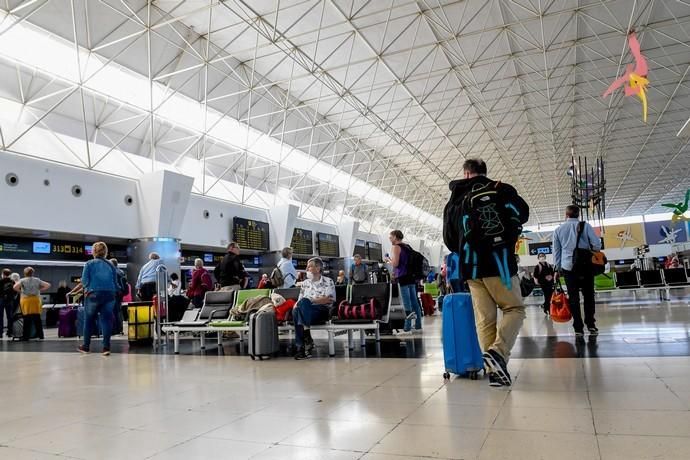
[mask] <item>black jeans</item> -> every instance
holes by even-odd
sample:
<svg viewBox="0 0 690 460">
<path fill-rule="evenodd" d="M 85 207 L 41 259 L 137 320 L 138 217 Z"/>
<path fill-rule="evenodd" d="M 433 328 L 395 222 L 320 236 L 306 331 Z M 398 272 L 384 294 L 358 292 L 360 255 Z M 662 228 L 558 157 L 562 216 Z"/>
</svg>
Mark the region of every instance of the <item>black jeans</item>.
<svg viewBox="0 0 690 460">
<path fill-rule="evenodd" d="M 571 271 L 562 270 L 566 282 L 568 293 L 570 309 L 573 317 L 573 327 L 576 332 L 582 332 L 585 324 L 588 327 L 595 327 L 595 306 L 594 277 L 591 273 L 587 274 L 581 274 Z M 584 326 L 580 306 L 580 292 L 581 290 L 584 302 Z"/>
<path fill-rule="evenodd" d="M 139 295 L 141 301 L 151 301 L 156 293 L 156 282 L 149 282 L 147 283 L 143 283 L 140 287 L 140 297 Z"/>
<path fill-rule="evenodd" d="M 544 296 L 544 300 L 543 309 L 545 313 L 549 313 L 550 309 L 550 305 L 551 299 L 553 292 L 553 281 L 545 281 L 541 286 Z"/>
</svg>

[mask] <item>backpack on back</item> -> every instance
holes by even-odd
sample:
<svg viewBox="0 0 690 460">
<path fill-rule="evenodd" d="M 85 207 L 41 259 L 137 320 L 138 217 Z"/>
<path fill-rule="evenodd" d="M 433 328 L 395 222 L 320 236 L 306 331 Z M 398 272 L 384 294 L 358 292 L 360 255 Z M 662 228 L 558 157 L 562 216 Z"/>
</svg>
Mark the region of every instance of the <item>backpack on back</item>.
<svg viewBox="0 0 690 460">
<path fill-rule="evenodd" d="M 271 285 L 275 288 L 279 288 L 283 286 L 284 282 L 284 277 L 280 268 L 276 267 L 275 267 L 271 273 L 270 277 L 269 277 Z"/>
<path fill-rule="evenodd" d="M 500 182 L 491 181 L 484 183 L 476 183 L 463 199 L 460 229 L 463 236 L 464 245 L 462 249 L 464 253 L 464 260 L 461 266 L 465 278 L 473 279 L 477 277 L 478 258 L 480 254 L 484 257 L 490 257 L 495 261 L 503 282 L 509 289 L 511 285 L 508 257 L 513 257 L 514 243 L 522 231 L 522 227 L 518 210 L 506 200 L 500 189 Z"/>
<path fill-rule="evenodd" d="M 405 275 L 408 275 L 416 281 L 427 277 L 430 271 L 430 266 L 428 260 L 420 253 L 407 244 L 400 244 L 401 250 L 405 250 L 407 253 L 407 262 Z"/>
</svg>

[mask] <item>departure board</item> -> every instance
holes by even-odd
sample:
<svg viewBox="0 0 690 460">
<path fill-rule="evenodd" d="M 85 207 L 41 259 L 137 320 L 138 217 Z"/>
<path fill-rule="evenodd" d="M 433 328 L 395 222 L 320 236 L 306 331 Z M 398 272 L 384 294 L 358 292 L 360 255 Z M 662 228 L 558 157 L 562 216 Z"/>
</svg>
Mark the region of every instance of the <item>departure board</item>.
<svg viewBox="0 0 690 460">
<path fill-rule="evenodd" d="M 313 254 L 313 232 L 310 230 L 295 228 L 293 232 L 292 240 L 290 245 L 293 250 L 293 254 L 302 254 L 309 255 Z"/>
<path fill-rule="evenodd" d="M 240 249 L 244 249 L 262 251 L 269 251 L 269 225 L 268 223 L 236 217 L 233 217 L 233 223 L 232 236 L 233 240 L 239 244 Z"/>
<path fill-rule="evenodd" d="M 383 261 L 382 246 L 380 243 L 371 242 L 367 242 L 368 255 L 368 259 L 374 261 Z"/>
<path fill-rule="evenodd" d="M 293 258 L 292 261 L 294 267 L 298 270 L 306 270 L 307 267 L 308 259 Z"/>
<path fill-rule="evenodd" d="M 353 256 L 359 254 L 363 259 L 367 259 L 366 249 L 365 242 L 364 240 L 356 239 L 353 255 Z"/>
<path fill-rule="evenodd" d="M 322 233 L 317 233 L 317 237 L 318 251 L 320 256 L 325 257 L 339 257 L 339 238 L 337 235 Z"/>
</svg>

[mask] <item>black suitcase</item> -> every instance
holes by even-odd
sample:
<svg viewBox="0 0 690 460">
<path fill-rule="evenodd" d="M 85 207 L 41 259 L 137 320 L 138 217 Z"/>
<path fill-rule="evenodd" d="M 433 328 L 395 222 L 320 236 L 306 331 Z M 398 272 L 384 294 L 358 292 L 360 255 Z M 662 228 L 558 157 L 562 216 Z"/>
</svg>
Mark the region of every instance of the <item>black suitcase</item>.
<svg viewBox="0 0 690 460">
<path fill-rule="evenodd" d="M 253 360 L 258 357 L 261 361 L 265 357 L 269 357 L 277 355 L 280 349 L 278 333 L 278 325 L 275 313 L 272 308 L 271 310 L 261 310 L 256 313 L 251 314 L 249 318 L 249 332 L 248 336 L 249 348 L 248 354 Z"/>
</svg>

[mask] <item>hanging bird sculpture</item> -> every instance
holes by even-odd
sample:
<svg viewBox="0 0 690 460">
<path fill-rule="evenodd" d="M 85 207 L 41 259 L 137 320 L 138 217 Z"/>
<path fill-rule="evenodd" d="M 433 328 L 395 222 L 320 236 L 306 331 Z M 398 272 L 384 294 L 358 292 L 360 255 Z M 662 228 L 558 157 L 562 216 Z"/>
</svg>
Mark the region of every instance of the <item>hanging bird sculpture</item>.
<svg viewBox="0 0 690 460">
<path fill-rule="evenodd" d="M 603 95 L 604 98 L 623 85 L 626 96 L 636 95 L 640 98 L 643 108 L 643 119 L 646 124 L 647 118 L 648 106 L 646 93 L 649 82 L 647 78 L 648 72 L 648 66 L 646 60 L 641 53 L 639 40 L 638 42 L 635 32 L 630 32 L 628 36 L 628 44 L 631 52 L 635 60 L 635 67 L 631 63 L 627 66 L 625 74 L 612 83 Z"/>
</svg>

